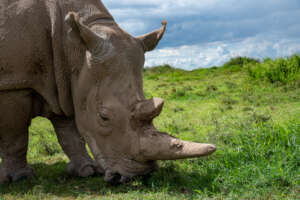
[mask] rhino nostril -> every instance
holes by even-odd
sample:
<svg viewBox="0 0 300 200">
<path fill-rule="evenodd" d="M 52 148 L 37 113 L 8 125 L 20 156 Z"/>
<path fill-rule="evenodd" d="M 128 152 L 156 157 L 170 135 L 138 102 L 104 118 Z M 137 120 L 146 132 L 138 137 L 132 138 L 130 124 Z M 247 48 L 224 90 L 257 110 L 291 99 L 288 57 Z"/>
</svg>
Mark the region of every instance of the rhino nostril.
<svg viewBox="0 0 300 200">
<path fill-rule="evenodd" d="M 120 180 L 120 183 L 123 183 L 121 184 L 125 183 L 129 183 L 133 180 L 131 178 L 124 176 L 122 176 Z"/>
<path fill-rule="evenodd" d="M 104 181 L 113 185 L 120 184 L 121 176 L 119 173 L 113 173 L 109 171 L 105 173 Z"/>
<path fill-rule="evenodd" d="M 216 151 L 216 147 L 213 145 L 212 144 L 209 148 L 209 152 L 211 152 L 212 153 Z"/>
</svg>

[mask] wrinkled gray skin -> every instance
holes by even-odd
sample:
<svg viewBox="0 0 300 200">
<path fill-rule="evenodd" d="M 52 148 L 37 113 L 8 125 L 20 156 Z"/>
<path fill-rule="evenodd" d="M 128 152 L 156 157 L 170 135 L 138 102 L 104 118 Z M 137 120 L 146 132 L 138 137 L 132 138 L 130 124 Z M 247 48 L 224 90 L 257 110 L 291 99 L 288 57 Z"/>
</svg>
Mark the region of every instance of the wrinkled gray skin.
<svg viewBox="0 0 300 200">
<path fill-rule="evenodd" d="M 26 157 L 28 141 L 28 127 L 32 118 L 39 116 L 46 117 L 51 120 L 55 128 L 60 144 L 70 160 L 67 170 L 71 175 L 84 177 L 99 173 L 104 173 L 106 182 L 125 182 L 135 176 L 149 173 L 156 168 L 156 160 L 169 160 L 210 155 L 216 148 L 209 144 L 201 144 L 181 141 L 155 129 L 152 123 L 153 118 L 159 115 L 163 106 L 163 100 L 158 98 L 146 100 L 143 93 L 142 74 L 145 52 L 153 50 L 165 32 L 166 26 L 166 21 L 161 28 L 151 33 L 136 38 L 131 36 L 120 28 L 99 0 L 0 0 L 0 156 L 2 160 L 0 168 L 0 183 L 14 181 L 35 175 L 33 171 L 27 164 Z M 85 140 L 92 151 L 94 160 L 88 155 L 85 146 Z"/>
</svg>

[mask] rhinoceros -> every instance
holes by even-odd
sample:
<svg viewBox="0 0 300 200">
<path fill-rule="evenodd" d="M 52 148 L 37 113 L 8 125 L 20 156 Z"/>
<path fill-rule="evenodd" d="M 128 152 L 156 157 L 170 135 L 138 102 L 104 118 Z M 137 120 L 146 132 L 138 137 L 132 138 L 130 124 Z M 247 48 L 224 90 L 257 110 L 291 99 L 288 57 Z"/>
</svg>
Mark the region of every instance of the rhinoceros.
<svg viewBox="0 0 300 200">
<path fill-rule="evenodd" d="M 156 160 L 170 160 L 211 155 L 217 148 L 211 144 L 203 144 L 183 141 L 155 129 L 152 120 L 162 112 L 164 101 L 159 98 L 145 99 L 143 92 L 143 84 L 142 75 L 145 58 L 144 53 L 154 49 L 163 36 L 166 29 L 166 21 L 162 22 L 162 27 L 150 33 L 137 37 L 133 37 L 119 27 L 112 16 L 100 0 L 0 0 L 0 143 L 0 156 L 2 160 L 0 168 L 0 183 L 4 183 L 34 176 L 34 170 L 28 166 L 26 157 L 28 144 L 28 128 L 32 118 L 39 116 L 48 118 L 54 126 L 60 145 L 70 160 L 67 166 L 67 173 L 76 176 L 85 177 L 96 174 L 103 174 L 106 182 L 124 183 L 136 176 L 150 173 L 157 168 Z M 93 158 L 88 155 L 86 148 L 86 142 L 91 150 Z"/>
</svg>

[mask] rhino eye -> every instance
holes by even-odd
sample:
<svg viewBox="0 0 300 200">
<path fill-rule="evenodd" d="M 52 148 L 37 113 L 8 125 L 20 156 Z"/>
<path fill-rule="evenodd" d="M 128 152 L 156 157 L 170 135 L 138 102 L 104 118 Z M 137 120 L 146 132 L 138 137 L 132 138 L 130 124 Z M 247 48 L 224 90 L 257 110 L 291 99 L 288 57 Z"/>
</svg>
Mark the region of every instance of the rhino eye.
<svg viewBox="0 0 300 200">
<path fill-rule="evenodd" d="M 106 116 L 100 114 L 101 119 L 104 121 L 109 121 L 109 118 Z"/>
<path fill-rule="evenodd" d="M 98 113 L 98 117 L 99 117 L 104 121 L 106 122 L 109 121 L 109 116 L 105 113 L 103 112 L 99 112 L 101 113 Z"/>
<path fill-rule="evenodd" d="M 98 121 L 101 126 L 105 127 L 109 126 L 112 118 L 112 111 L 108 108 L 107 108 L 100 104 L 98 108 L 97 117 L 98 117 Z"/>
<path fill-rule="evenodd" d="M 100 124 L 104 126 L 108 125 L 111 118 L 110 111 L 106 108 L 102 106 L 99 106 L 98 115 L 97 113 L 99 120 L 100 118 Z"/>
</svg>

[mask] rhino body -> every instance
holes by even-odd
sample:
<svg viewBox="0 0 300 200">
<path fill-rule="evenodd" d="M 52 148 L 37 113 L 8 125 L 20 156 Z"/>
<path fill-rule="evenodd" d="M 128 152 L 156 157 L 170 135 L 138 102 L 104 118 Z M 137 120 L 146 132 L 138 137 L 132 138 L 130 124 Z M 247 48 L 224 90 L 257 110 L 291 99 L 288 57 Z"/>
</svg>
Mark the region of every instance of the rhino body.
<svg viewBox="0 0 300 200">
<path fill-rule="evenodd" d="M 163 100 L 158 98 L 146 100 L 143 93 L 142 73 L 145 52 L 153 50 L 163 35 L 166 29 L 166 23 L 159 29 L 139 37 L 132 37 L 118 26 L 100 0 L 1 0 L 0 5 L 0 155 L 2 161 L 0 168 L 0 183 L 19 180 L 21 178 L 33 176 L 34 172 L 27 164 L 26 157 L 28 142 L 28 127 L 33 117 L 42 116 L 50 119 L 54 126 L 60 144 L 70 160 L 66 170 L 72 175 L 84 177 L 97 173 L 105 175 L 104 179 L 109 182 L 125 182 L 137 175 L 147 174 L 156 168 L 156 160 L 178 159 L 208 155 L 215 151 L 215 146 L 208 144 L 201 144 L 181 141 L 155 129 L 152 123 L 153 118 L 159 115 L 163 106 Z M 89 156 L 85 147 L 85 141 L 89 146 L 95 159 Z"/>
</svg>

